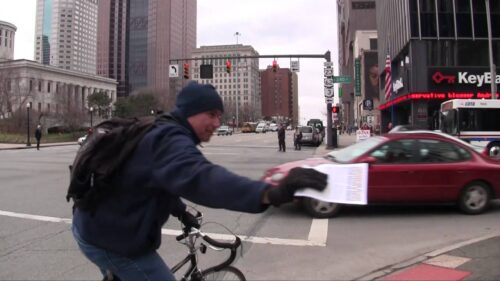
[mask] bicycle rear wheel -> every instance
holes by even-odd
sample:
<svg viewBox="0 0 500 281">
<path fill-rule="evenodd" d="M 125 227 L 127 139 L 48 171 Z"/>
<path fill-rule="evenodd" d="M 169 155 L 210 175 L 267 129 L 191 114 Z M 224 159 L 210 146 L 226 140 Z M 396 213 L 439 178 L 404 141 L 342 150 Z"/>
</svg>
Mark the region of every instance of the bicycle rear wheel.
<svg viewBox="0 0 500 281">
<path fill-rule="evenodd" d="M 207 281 L 234 280 L 246 281 L 246 279 L 244 275 L 240 270 L 236 268 L 231 266 L 227 266 L 219 270 L 211 269 L 210 268 L 202 272 L 203 280 Z"/>
</svg>

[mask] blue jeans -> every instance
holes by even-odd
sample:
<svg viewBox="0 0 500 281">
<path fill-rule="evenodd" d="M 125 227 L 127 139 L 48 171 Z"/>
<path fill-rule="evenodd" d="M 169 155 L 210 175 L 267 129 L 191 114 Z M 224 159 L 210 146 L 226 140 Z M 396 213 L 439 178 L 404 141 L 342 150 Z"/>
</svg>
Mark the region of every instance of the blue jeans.
<svg viewBox="0 0 500 281">
<path fill-rule="evenodd" d="M 105 276 L 108 269 L 110 271 L 116 276 L 124 281 L 129 280 L 175 280 L 175 278 L 166 264 L 156 251 L 142 256 L 131 258 L 119 255 L 97 247 L 90 244 L 82 239 L 76 227 L 72 226 L 73 235 L 78 244 L 80 249 L 85 256 L 100 269 L 101 273 Z"/>
</svg>

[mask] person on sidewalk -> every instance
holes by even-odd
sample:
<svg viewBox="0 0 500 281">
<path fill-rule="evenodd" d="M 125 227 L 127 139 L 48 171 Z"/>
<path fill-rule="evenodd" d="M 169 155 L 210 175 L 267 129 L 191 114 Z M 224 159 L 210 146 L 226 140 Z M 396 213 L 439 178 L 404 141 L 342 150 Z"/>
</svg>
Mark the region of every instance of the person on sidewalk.
<svg viewBox="0 0 500 281">
<path fill-rule="evenodd" d="M 35 136 L 37 144 L 37 149 L 38 151 L 40 147 L 40 143 L 42 136 L 42 131 L 41 126 L 42 125 L 38 124 L 36 129 L 35 132 Z"/>
<path fill-rule="evenodd" d="M 297 127 L 295 132 L 294 135 L 294 144 L 295 150 L 301 150 L 301 145 L 302 133 L 299 127 Z"/>
<path fill-rule="evenodd" d="M 286 151 L 285 142 L 285 129 L 283 125 L 284 124 L 280 124 L 277 133 L 278 135 L 279 151 L 283 151 L 284 152 Z"/>
</svg>

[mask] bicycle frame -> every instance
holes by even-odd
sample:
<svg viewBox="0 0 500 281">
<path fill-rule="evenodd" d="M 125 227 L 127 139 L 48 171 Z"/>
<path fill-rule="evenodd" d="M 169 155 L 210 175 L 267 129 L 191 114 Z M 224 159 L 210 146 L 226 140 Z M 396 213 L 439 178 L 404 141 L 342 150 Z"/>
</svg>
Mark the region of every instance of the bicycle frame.
<svg viewBox="0 0 500 281">
<path fill-rule="evenodd" d="M 189 277 L 191 276 L 195 277 L 194 276 L 196 272 L 200 274 L 201 277 L 201 273 L 197 266 L 196 255 L 195 253 L 189 253 L 184 259 L 177 264 L 171 269 L 173 273 L 175 273 L 181 268 L 189 262 L 190 262 L 189 268 L 185 271 L 181 280 L 190 280 Z"/>
<path fill-rule="evenodd" d="M 176 273 L 183 267 L 189 263 L 189 266 L 182 276 L 181 280 L 203 280 L 203 274 L 210 270 L 218 271 L 230 265 L 235 260 L 237 248 L 241 246 L 241 240 L 237 237 L 235 243 L 227 243 L 214 240 L 196 228 L 187 229 L 189 228 L 183 228 L 183 233 L 175 238 L 177 241 L 186 240 L 183 244 L 187 246 L 189 250 L 188 255 L 182 260 L 174 266 L 172 267 L 171 272 Z M 196 239 L 201 238 L 208 243 L 209 247 L 215 250 L 222 250 L 226 249 L 230 250 L 230 255 L 225 261 L 202 271 L 198 268 L 197 251 L 199 251 L 204 255 L 208 246 L 201 242 L 197 247 Z M 197 216 L 201 221 L 201 213 L 198 212 Z"/>
</svg>

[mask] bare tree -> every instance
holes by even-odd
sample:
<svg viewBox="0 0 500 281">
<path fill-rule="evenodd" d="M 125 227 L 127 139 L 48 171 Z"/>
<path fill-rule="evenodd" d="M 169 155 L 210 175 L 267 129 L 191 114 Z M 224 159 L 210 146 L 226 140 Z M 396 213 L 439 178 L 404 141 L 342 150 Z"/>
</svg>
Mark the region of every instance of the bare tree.
<svg viewBox="0 0 500 281">
<path fill-rule="evenodd" d="M 20 76 L 19 73 L 10 69 L 2 69 L 0 72 L 0 119 L 3 120 L 2 124 L 3 130 L 10 132 L 19 132 L 25 128 L 27 120 L 26 108 L 27 102 L 32 95 L 30 88 L 26 85 L 27 81 Z"/>
</svg>

